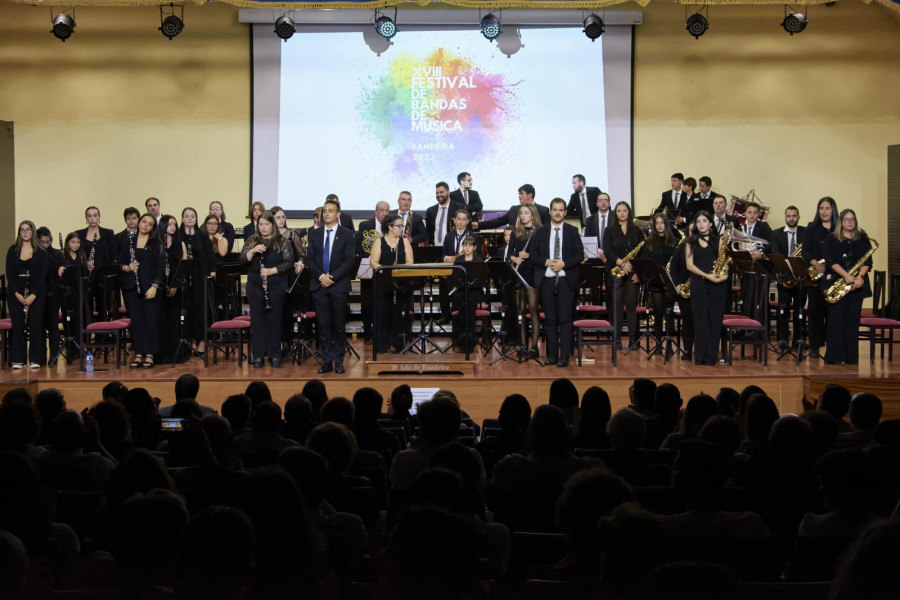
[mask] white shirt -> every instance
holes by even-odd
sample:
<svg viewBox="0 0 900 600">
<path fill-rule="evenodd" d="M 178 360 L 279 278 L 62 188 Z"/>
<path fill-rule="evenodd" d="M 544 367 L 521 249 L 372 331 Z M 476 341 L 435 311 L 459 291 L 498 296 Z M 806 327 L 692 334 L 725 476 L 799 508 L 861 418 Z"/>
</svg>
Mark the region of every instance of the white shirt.
<svg viewBox="0 0 900 600">
<path fill-rule="evenodd" d="M 557 225 L 551 222 L 549 254 L 551 260 L 555 259 L 556 237 L 558 228 L 558 230 L 560 249 L 560 259 L 563 259 L 564 238 L 563 231 L 564 231 L 563 224 Z M 558 273 L 553 271 L 552 267 L 547 267 L 545 271 L 545 277 L 564 277 L 566 274 L 565 269 L 561 269 Z"/>
</svg>

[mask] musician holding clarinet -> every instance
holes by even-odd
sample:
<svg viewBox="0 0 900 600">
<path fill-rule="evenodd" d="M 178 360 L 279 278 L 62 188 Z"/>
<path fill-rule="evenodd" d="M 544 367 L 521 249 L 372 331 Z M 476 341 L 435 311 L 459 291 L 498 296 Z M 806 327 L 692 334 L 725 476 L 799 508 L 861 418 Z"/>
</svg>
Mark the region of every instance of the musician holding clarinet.
<svg viewBox="0 0 900 600">
<path fill-rule="evenodd" d="M 837 221 L 834 233 L 824 238 L 825 279 L 826 283 L 825 299 L 828 304 L 825 363 L 830 364 L 844 363 L 854 365 L 858 364 L 858 335 L 863 299 L 872 295 L 868 278 L 868 273 L 872 266 L 871 256 L 878 247 L 858 225 L 856 214 L 852 209 L 843 209 Z"/>
<path fill-rule="evenodd" d="M 160 287 L 164 286 L 166 261 L 163 246 L 156 233 L 157 221 L 151 214 L 147 213 L 140 217 L 136 233 L 129 232 L 127 242 L 120 250 L 119 258 L 120 270 L 120 285 L 128 314 L 131 320 L 130 328 L 134 355 L 130 363 L 130 368 L 140 368 L 149 369 L 154 367 L 154 355 L 158 352 L 159 338 L 160 303 L 157 299 Z"/>
<path fill-rule="evenodd" d="M 281 368 L 284 362 L 281 345 L 282 335 L 281 331 L 284 306 L 288 281 L 287 272 L 293 269 L 293 256 L 291 247 L 277 231 L 275 219 L 271 212 L 265 211 L 258 217 L 255 233 L 246 240 L 240 254 L 240 262 L 250 264 L 248 274 L 246 291 L 250 308 L 252 339 L 252 366 L 260 369 L 264 364 L 264 357 L 268 357 L 272 367 Z"/>
<path fill-rule="evenodd" d="M 30 368 L 39 368 L 43 352 L 43 338 L 42 333 L 45 295 L 49 257 L 37 244 L 35 223 L 26 219 L 20 223 L 16 241 L 8 250 L 6 260 L 6 275 L 8 280 L 7 299 L 12 324 L 11 355 L 13 369 L 22 369 L 28 356 Z M 35 334 L 31 336 L 30 348 L 27 343 L 29 329 Z"/>
</svg>

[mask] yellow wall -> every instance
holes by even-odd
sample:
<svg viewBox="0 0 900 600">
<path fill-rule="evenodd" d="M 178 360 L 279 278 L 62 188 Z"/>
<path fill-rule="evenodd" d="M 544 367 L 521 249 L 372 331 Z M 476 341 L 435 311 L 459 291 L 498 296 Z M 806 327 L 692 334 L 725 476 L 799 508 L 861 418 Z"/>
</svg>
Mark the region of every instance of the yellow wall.
<svg viewBox="0 0 900 600">
<path fill-rule="evenodd" d="M 637 28 L 635 67 L 635 195 L 638 212 L 646 212 L 656 203 L 672 172 L 711 176 L 718 192 L 744 194 L 752 188 L 775 211 L 771 224 L 780 225 L 782 208 L 792 203 L 800 207 L 802 221 L 810 219 L 817 198 L 832 194 L 841 206 L 858 208 L 862 226 L 880 240 L 886 240 L 886 145 L 900 143 L 900 23 L 879 6 L 847 0 L 834 7 L 811 6 L 810 25 L 805 33 L 791 37 L 780 28 L 783 7 L 711 7 L 709 33 L 696 41 L 684 31 L 684 7 L 657 1 L 644 11 L 644 24 Z M 223 201 L 231 222 L 243 225 L 249 195 L 250 115 L 250 50 L 248 26 L 237 23 L 237 9 L 226 5 L 186 6 L 186 31 L 171 43 L 160 35 L 157 9 L 77 9 L 77 33 L 64 45 L 50 35 L 49 10 L 0 2 L 0 119 L 16 122 L 16 213 L 64 232 L 82 226 L 84 207 L 94 203 L 102 209 L 106 226 L 121 229 L 121 209 L 156 194 L 167 211 L 190 205 L 202 210 L 213 198 Z M 875 265 L 886 265 L 882 251 Z"/>
</svg>

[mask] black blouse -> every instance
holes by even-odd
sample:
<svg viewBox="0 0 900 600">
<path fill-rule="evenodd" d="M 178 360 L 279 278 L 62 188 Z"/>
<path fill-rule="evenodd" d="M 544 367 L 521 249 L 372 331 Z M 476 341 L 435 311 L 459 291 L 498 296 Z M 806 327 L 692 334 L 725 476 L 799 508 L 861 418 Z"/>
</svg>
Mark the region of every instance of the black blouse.
<svg viewBox="0 0 900 600">
<path fill-rule="evenodd" d="M 841 277 L 833 271 L 832 265 L 838 264 L 847 272 L 872 248 L 871 243 L 868 237 L 863 234 L 858 240 L 839 240 L 833 235 L 827 235 L 824 240 L 824 256 L 826 265 L 825 278 L 829 286 Z M 872 296 L 868 273 L 864 278 L 863 297 Z M 871 256 L 863 263 L 871 269 L 873 262 Z"/>
<path fill-rule="evenodd" d="M 155 239 L 150 239 L 143 248 L 136 248 L 137 236 L 133 236 L 133 241 L 131 240 L 121 248 L 119 256 L 119 264 L 126 265 L 131 263 L 130 248 L 134 248 L 135 258 L 139 265 L 138 272 L 120 272 L 120 283 L 121 289 L 126 291 L 135 289 L 139 278 L 141 292 L 143 293 L 155 283 L 159 288 L 163 286 L 165 279 L 165 265 L 166 259 L 162 249 L 162 243 Z"/>
<path fill-rule="evenodd" d="M 23 276 L 28 273 L 28 288 L 29 294 L 40 295 L 45 289 L 49 264 L 49 256 L 44 250 L 39 248 L 35 250 L 32 257 L 27 260 L 21 260 L 18 247 L 14 245 L 9 248 L 6 259 L 6 274 L 8 282 L 7 293 L 8 298 L 14 298 L 16 292 L 24 295 L 26 277 Z"/>
</svg>

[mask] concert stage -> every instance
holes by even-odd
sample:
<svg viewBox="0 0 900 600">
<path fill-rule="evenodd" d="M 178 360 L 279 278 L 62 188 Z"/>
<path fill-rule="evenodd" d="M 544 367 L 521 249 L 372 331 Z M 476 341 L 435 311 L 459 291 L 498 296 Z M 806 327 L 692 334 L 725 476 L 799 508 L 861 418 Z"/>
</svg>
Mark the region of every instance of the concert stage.
<svg viewBox="0 0 900 600">
<path fill-rule="evenodd" d="M 574 382 L 580 393 L 592 385 L 599 385 L 609 392 L 614 410 L 627 404 L 629 386 L 635 377 L 645 377 L 677 385 L 685 399 L 701 391 L 714 395 L 721 386 L 730 386 L 739 390 L 750 384 L 760 385 L 775 400 L 781 412 L 801 412 L 801 396 L 817 397 L 828 383 L 839 382 L 854 392 L 871 390 L 884 401 L 884 418 L 900 418 L 900 358 L 896 364 L 877 358 L 873 366 L 869 364 L 868 343 L 860 343 L 860 365 L 826 365 L 820 360 L 805 360 L 798 365 L 787 357 L 779 362 L 775 353 L 769 352 L 769 364 L 765 367 L 749 358 L 740 359 L 736 350 L 734 365 L 697 366 L 675 358 L 664 364 L 660 355 L 648 360 L 645 352 L 618 353 L 618 367 L 611 366 L 609 349 L 602 347 L 586 353 L 596 362 L 578 367 L 574 357 L 567 368 L 540 366 L 533 361 L 521 364 L 507 360 L 488 366 L 498 355 L 496 350 L 486 357 L 473 353 L 474 375 L 439 375 L 430 370 L 421 374 L 414 369 L 398 369 L 395 373 L 368 376 L 372 347 L 353 340 L 361 359 L 350 356 L 345 363 L 347 374 L 317 376 L 318 364 L 309 358 L 300 366 L 289 364 L 279 370 L 268 367 L 253 369 L 247 362 L 239 369 L 235 360 L 224 361 L 220 355 L 219 364 L 205 368 L 198 357 L 176 366 L 158 365 L 152 370 L 121 368 L 117 370 L 97 359 L 95 373 L 79 373 L 77 364 L 14 371 L 7 367 L 0 372 L 0 393 L 14 387 L 25 387 L 34 394 L 43 389 L 54 387 L 63 391 L 70 409 L 79 410 L 100 400 L 100 390 L 108 381 L 119 380 L 129 387 L 145 387 L 165 405 L 174 402 L 174 383 L 181 374 L 192 373 L 201 379 L 200 404 L 218 407 L 228 395 L 242 392 L 251 380 L 265 380 L 277 402 L 282 403 L 313 377 L 326 381 L 329 396 L 351 396 L 358 387 L 370 386 L 380 390 L 387 398 L 394 387 L 405 382 L 413 387 L 450 389 L 456 393 L 463 409 L 477 421 L 495 417 L 503 398 L 510 393 L 521 393 L 535 406 L 547 401 L 551 382 L 556 378 L 567 377 Z M 379 363 L 398 358 L 408 362 L 418 355 L 378 355 Z M 448 361 L 461 363 L 465 357 L 455 352 L 447 354 Z M 448 343 L 446 338 L 437 338 L 442 345 Z M 429 354 L 428 362 L 438 360 Z"/>
</svg>

